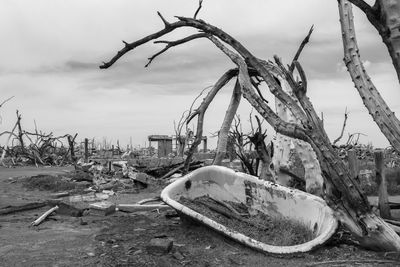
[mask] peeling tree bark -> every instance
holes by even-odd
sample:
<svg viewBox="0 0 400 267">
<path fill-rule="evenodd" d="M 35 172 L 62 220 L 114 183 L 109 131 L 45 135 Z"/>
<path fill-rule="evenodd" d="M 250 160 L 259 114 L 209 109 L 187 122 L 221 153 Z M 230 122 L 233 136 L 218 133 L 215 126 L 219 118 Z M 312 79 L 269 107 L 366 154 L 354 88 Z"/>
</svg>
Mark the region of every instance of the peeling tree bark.
<svg viewBox="0 0 400 267">
<path fill-rule="evenodd" d="M 344 61 L 357 90 L 358 90 L 364 104 L 375 122 L 393 147 L 400 152 L 400 122 L 381 96 L 368 75 L 364 67 L 360 57 L 358 46 L 356 38 L 351 4 L 346 0 L 339 0 L 338 2 L 344 51 Z"/>
</svg>

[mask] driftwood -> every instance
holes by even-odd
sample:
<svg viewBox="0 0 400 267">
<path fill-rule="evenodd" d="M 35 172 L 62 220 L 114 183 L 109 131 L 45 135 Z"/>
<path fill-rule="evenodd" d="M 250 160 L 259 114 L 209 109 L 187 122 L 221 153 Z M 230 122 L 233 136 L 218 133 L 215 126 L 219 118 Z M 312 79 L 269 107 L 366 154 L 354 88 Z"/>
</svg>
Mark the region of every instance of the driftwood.
<svg viewBox="0 0 400 267">
<path fill-rule="evenodd" d="M 59 208 L 60 207 L 56 206 L 52 208 L 47 211 L 37 219 L 31 223 L 31 226 L 37 226 L 47 218 L 48 216 Z"/>
</svg>

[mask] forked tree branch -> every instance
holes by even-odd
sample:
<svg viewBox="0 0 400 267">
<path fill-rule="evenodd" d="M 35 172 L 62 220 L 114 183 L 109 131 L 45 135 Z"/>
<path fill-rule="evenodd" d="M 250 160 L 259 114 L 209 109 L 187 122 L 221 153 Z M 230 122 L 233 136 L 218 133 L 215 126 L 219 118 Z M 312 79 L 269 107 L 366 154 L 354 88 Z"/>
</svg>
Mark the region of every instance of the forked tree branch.
<svg viewBox="0 0 400 267">
<path fill-rule="evenodd" d="M 169 48 L 191 41 L 195 39 L 206 37 L 207 35 L 203 33 L 198 33 L 179 40 L 173 41 L 164 41 L 162 40 L 153 42 L 156 44 L 157 43 L 165 43 L 167 44 L 164 49 L 163 49 L 149 58 L 147 59 L 149 60 L 145 67 L 148 67 L 156 57 L 167 51 Z"/>
<path fill-rule="evenodd" d="M 105 62 L 99 67 L 103 69 L 107 68 L 114 64 L 118 59 L 131 50 L 150 41 L 158 38 L 180 27 L 190 27 L 198 29 L 207 34 L 215 36 L 219 38 L 224 42 L 229 45 L 239 54 L 246 59 L 246 64 L 255 69 L 266 83 L 270 90 L 283 104 L 287 106 L 294 116 L 300 120 L 303 125 L 309 124 L 301 108 L 297 106 L 295 101 L 285 92 L 282 89 L 268 69 L 264 64 L 247 50 L 242 44 L 225 32 L 220 29 L 201 20 L 183 17 L 177 17 L 180 21 L 173 23 L 167 23 L 160 13 L 159 15 L 164 22 L 165 28 L 162 30 L 129 44 L 125 42 L 125 47 L 119 51 L 109 62 Z"/>
<path fill-rule="evenodd" d="M 284 121 L 254 92 L 253 88 L 251 83 L 247 65 L 241 57 L 231 51 L 226 47 L 218 40 L 212 36 L 207 37 L 222 51 L 239 67 L 239 80 L 242 90 L 243 95 L 249 102 L 257 111 L 261 115 L 265 118 L 272 127 L 278 132 L 282 134 L 302 140 L 306 141 L 308 138 L 304 128 L 298 125 L 293 123 L 288 123 Z"/>
</svg>

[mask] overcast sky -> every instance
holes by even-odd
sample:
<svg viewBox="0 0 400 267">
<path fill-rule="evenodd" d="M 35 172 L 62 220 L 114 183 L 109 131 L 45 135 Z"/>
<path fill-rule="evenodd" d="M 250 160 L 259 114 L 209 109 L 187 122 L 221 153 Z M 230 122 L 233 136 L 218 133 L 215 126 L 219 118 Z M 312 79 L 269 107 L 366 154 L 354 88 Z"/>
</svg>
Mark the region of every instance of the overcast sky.
<svg viewBox="0 0 400 267">
<path fill-rule="evenodd" d="M 59 135 L 78 133 L 78 139 L 89 138 L 119 140 L 123 144 L 127 144 L 131 136 L 134 145 L 144 145 L 149 134 L 174 134 L 173 121 L 178 119 L 202 89 L 213 84 L 233 64 L 207 40 L 200 40 L 172 49 L 155 60 L 150 67 L 144 68 L 148 58 L 164 46 L 149 44 L 127 54 L 110 69 L 101 71 L 98 67 L 102 61 L 108 61 L 122 46 L 121 39 L 130 42 L 161 29 L 163 25 L 155 11 L 159 11 L 169 20 L 174 22 L 174 16 L 193 16 L 198 0 L 109 0 L 1 0 L 0 5 L 0 34 L 2 41 L 0 52 L 0 101 L 11 96 L 16 96 L 0 110 L 2 120 L 1 131 L 10 130 L 15 122 L 15 109 L 19 110 L 23 117 L 22 124 L 25 129 L 33 130 L 35 119 L 39 129 Z M 350 79 L 342 61 L 343 55 L 337 6 L 337 0 L 289 0 L 283 1 L 261 0 L 244 1 L 234 0 L 205 0 L 198 17 L 223 29 L 241 42 L 259 58 L 270 59 L 277 53 L 286 63 L 290 62 L 299 44 L 312 24 L 316 27 L 309 44 L 300 58 L 308 77 L 309 83 L 308 93 L 317 110 L 324 113 L 325 127 L 332 141 L 340 134 L 345 106 L 350 112 L 346 133 L 362 132 L 368 136 L 361 140 L 382 147 L 388 144 L 370 117 Z M 400 114 L 400 92 L 398 82 L 385 47 L 376 31 L 372 28 L 361 13 L 355 8 L 357 35 L 362 58 L 375 84 L 394 111 Z M 205 135 L 219 130 L 234 85 L 230 83 L 220 94 L 210 108 L 206 116 Z M 188 35 L 192 31 L 182 30 L 163 39 L 171 40 Z M 242 120 L 246 122 L 249 106 L 244 100 L 240 109 Z M 209 141 L 212 145 L 216 143 L 215 138 Z"/>
</svg>

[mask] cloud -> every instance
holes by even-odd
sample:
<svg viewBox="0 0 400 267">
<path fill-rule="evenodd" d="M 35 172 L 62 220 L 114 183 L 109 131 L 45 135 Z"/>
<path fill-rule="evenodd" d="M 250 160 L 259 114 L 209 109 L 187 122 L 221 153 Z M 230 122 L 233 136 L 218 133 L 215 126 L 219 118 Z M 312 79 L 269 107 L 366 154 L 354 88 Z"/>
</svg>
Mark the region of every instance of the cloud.
<svg viewBox="0 0 400 267">
<path fill-rule="evenodd" d="M 158 9 L 170 22 L 175 21 L 174 15 L 192 16 L 197 7 L 198 1 L 176 0 L 165 1 L 161 0 L 136 1 L 126 0 L 107 1 L 103 0 L 71 1 L 57 0 L 40 0 L 34 1 L 15 0 L 0 2 L 0 9 L 4 11 L 0 19 L 0 34 L 4 40 L 0 64 L 0 86 L 2 95 L 17 95 L 2 113 L 4 128 L 10 128 L 15 116 L 15 109 L 20 109 L 28 126 L 36 118 L 40 126 L 50 131 L 57 129 L 61 133 L 77 131 L 83 136 L 107 136 L 113 139 L 134 137 L 142 145 L 148 134 L 157 132 L 170 134 L 173 120 L 178 118 L 202 89 L 216 82 L 225 71 L 235 65 L 208 40 L 199 40 L 171 49 L 154 60 L 150 67 L 144 68 L 147 58 L 164 47 L 150 42 L 128 53 L 107 70 L 99 70 L 100 62 L 109 60 L 123 46 L 121 39 L 130 42 L 162 29 L 163 25 L 156 13 Z M 367 114 L 342 62 L 343 55 L 336 1 L 305 0 L 300 2 L 295 0 L 279 1 L 252 0 L 250 4 L 235 0 L 206 1 L 198 16 L 231 34 L 257 56 L 264 59 L 272 59 L 274 54 L 279 55 L 286 64 L 290 63 L 298 46 L 312 24 L 316 27 L 300 58 L 309 80 L 309 94 L 318 111 L 324 112 L 328 131 L 334 135 L 341 124 L 344 107 L 348 106 L 354 116 L 353 126 L 367 132 L 372 123 Z M 357 33 L 361 55 L 374 82 L 390 105 L 398 108 L 399 90 L 395 74 L 386 50 L 378 35 L 361 12 L 354 8 Z M 207 118 L 205 133 L 218 130 L 230 98 L 233 84 L 228 84 L 211 105 Z M 175 40 L 196 32 L 195 30 L 182 29 L 161 39 Z M 381 135 L 374 130 L 368 137 L 382 139 Z M 250 106 L 243 101 L 242 114 L 250 110 Z"/>
</svg>

